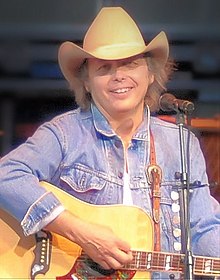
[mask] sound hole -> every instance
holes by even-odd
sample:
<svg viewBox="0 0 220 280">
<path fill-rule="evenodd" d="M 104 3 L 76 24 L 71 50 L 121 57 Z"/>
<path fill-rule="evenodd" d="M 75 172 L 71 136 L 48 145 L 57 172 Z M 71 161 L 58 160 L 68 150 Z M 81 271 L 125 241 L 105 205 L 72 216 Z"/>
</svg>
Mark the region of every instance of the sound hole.
<svg viewBox="0 0 220 280">
<path fill-rule="evenodd" d="M 105 269 L 99 265 L 99 264 L 88 258 L 88 259 L 85 260 L 85 266 L 86 264 L 87 268 L 90 268 L 92 272 L 93 277 L 94 276 L 109 276 L 116 272 L 115 271 L 114 269 Z"/>
</svg>

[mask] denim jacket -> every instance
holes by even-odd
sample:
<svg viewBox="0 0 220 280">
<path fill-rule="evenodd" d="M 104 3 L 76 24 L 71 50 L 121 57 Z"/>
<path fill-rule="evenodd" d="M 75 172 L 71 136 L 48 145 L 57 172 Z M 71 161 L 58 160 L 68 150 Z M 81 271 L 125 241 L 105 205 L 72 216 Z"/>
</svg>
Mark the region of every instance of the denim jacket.
<svg viewBox="0 0 220 280">
<path fill-rule="evenodd" d="M 66 190 L 74 196 L 88 203 L 100 205 L 120 204 L 123 200 L 124 149 L 120 139 L 112 129 L 105 118 L 93 104 L 90 111 L 74 110 L 60 115 L 39 127 L 34 135 L 16 149 L 1 159 L 0 164 L 0 206 L 9 212 L 20 221 L 26 235 L 32 233 L 35 225 L 55 212 L 60 207 L 60 203 L 52 193 L 48 193 L 39 185 L 39 181 L 47 181 Z M 146 169 L 149 164 L 150 141 L 149 132 L 149 127 L 152 132 L 156 151 L 157 163 L 162 168 L 161 201 L 161 250 L 178 253 L 180 249 L 180 232 L 178 194 L 175 187 L 180 185 L 180 179 L 176 178 L 176 172 L 181 172 L 181 167 L 179 141 L 179 131 L 176 125 L 163 121 L 156 117 L 150 117 L 149 121 L 146 109 L 143 121 L 133 137 L 127 152 L 127 158 L 130 176 L 130 186 L 133 203 L 151 215 L 150 187 L 147 180 Z M 220 228 L 220 214 L 219 205 L 210 195 L 208 186 L 194 189 L 190 196 L 190 212 L 193 253 L 197 255 L 220 256 Z M 194 134 L 190 132 L 190 140 L 189 147 L 190 153 L 189 168 L 190 172 L 189 177 L 189 182 L 199 181 L 204 185 L 208 184 L 205 163 L 198 141 Z M 185 141 L 188 132 L 184 130 Z M 155 273 L 155 279 L 159 276 Z"/>
</svg>

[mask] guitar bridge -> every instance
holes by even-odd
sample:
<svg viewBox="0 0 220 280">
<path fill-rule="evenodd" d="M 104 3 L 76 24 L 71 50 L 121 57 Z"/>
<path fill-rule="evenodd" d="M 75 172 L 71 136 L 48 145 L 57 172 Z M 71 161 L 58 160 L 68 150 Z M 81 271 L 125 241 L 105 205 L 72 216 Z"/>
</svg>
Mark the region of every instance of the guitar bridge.
<svg viewBox="0 0 220 280">
<path fill-rule="evenodd" d="M 36 275 L 40 274 L 44 274 L 49 270 L 51 255 L 51 246 L 52 236 L 50 232 L 45 231 L 41 230 L 35 234 L 36 244 L 36 248 L 35 246 L 34 253 L 35 257 L 31 268 L 31 280 L 35 280 Z"/>
</svg>

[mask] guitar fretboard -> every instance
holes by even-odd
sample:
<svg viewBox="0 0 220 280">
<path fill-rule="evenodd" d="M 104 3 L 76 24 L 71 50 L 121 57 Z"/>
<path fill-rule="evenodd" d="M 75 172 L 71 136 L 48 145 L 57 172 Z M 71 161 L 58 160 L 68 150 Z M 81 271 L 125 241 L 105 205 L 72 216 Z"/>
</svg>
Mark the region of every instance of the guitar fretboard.
<svg viewBox="0 0 220 280">
<path fill-rule="evenodd" d="M 161 271 L 178 272 L 183 273 L 184 269 L 184 254 L 174 254 L 159 252 L 151 252 L 133 251 L 133 261 L 129 264 L 125 266 L 125 269 L 143 270 L 156 271 Z M 197 275 L 215 276 L 220 274 L 220 259 L 215 258 L 199 257 L 194 257 L 194 274 Z"/>
<path fill-rule="evenodd" d="M 122 270 L 149 271 L 156 271 L 175 272 L 184 273 L 184 254 L 179 254 L 159 252 L 132 251 L 133 255 L 133 259 L 132 262 L 124 266 Z M 218 276 L 220 275 L 220 258 L 196 257 L 194 259 L 194 275 Z M 84 261 L 88 258 L 83 252 L 78 261 Z"/>
</svg>

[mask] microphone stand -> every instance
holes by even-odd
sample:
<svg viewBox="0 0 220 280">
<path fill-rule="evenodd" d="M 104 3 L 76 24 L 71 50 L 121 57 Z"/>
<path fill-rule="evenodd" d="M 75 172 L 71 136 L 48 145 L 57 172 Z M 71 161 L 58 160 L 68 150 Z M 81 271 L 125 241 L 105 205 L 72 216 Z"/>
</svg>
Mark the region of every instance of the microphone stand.
<svg viewBox="0 0 220 280">
<path fill-rule="evenodd" d="M 180 151 L 181 161 L 181 177 L 180 175 L 181 183 L 181 187 L 179 188 L 180 204 L 180 217 L 181 233 L 182 231 L 181 238 L 181 250 L 184 255 L 184 279 L 188 279 L 190 280 L 194 279 L 193 271 L 193 258 L 191 246 L 190 222 L 189 198 L 190 192 L 190 185 L 187 170 L 189 166 L 189 162 L 187 162 L 188 157 L 186 156 L 183 130 L 185 122 L 185 115 L 181 110 L 177 109 L 176 122 L 179 128 Z M 186 114 L 190 112 L 185 111 Z"/>
</svg>

